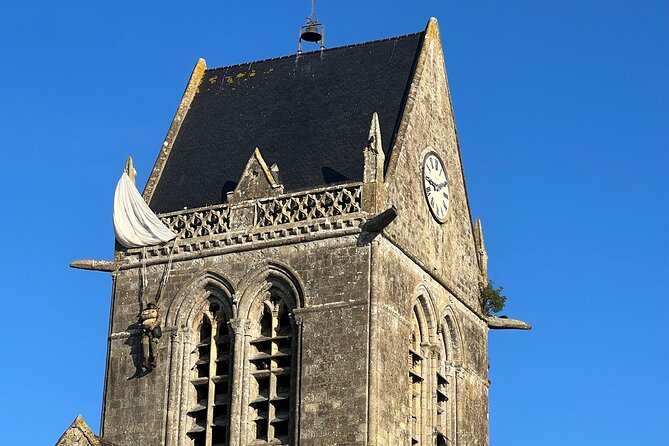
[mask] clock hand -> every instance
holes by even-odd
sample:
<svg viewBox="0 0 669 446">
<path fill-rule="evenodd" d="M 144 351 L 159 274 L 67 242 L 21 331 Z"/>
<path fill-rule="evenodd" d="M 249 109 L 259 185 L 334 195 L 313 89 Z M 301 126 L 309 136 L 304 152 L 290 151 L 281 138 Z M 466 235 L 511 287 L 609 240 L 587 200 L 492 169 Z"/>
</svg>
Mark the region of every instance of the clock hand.
<svg viewBox="0 0 669 446">
<path fill-rule="evenodd" d="M 444 182 L 439 184 L 435 186 L 437 191 L 441 190 L 442 188 L 448 185 L 448 181 L 446 181 Z"/>
</svg>

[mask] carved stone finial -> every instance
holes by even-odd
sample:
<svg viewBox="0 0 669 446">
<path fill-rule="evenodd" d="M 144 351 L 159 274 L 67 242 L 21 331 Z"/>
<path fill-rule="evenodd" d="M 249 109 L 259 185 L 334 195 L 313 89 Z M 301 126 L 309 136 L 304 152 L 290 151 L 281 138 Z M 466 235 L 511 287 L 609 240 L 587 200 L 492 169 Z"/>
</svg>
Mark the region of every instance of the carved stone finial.
<svg viewBox="0 0 669 446">
<path fill-rule="evenodd" d="M 488 283 L 488 257 L 485 245 L 481 220 L 477 219 L 476 221 L 474 235 L 476 247 L 477 255 L 479 259 L 479 265 L 484 285 Z"/>
<path fill-rule="evenodd" d="M 279 177 L 280 171 L 278 165 L 275 163 L 270 167 L 270 171 L 274 179 L 277 183 L 280 183 L 280 179 Z"/>
<path fill-rule="evenodd" d="M 374 111 L 372 118 L 367 145 L 364 151 L 364 183 L 377 182 L 382 183 L 384 180 L 384 172 L 385 156 L 383 149 L 378 114 Z"/>
<path fill-rule="evenodd" d="M 363 152 L 364 156 L 363 184 L 363 210 L 367 212 L 374 213 L 379 212 L 385 195 L 384 178 L 385 156 L 383 149 L 378 113 L 374 112 L 372 118 L 369 133 L 368 142 Z"/>
<path fill-rule="evenodd" d="M 375 111 L 372 116 L 372 120 L 371 122 L 369 134 L 368 141 L 370 145 L 374 144 L 375 146 L 380 145 L 381 141 L 380 127 L 378 115 Z"/>
<path fill-rule="evenodd" d="M 126 162 L 124 171 L 129 177 L 133 184 L 135 184 L 136 180 L 136 173 L 137 173 L 134 167 L 133 160 L 131 156 L 128 156 Z"/>
</svg>

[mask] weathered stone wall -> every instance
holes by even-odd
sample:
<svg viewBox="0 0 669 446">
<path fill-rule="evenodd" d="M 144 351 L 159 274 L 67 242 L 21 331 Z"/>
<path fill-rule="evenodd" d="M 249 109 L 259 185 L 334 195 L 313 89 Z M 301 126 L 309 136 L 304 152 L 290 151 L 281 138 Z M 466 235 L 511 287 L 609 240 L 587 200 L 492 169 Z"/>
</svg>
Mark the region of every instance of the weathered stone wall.
<svg viewBox="0 0 669 446">
<path fill-rule="evenodd" d="M 367 369 L 367 355 L 368 335 L 367 331 L 368 309 L 366 301 L 349 306 L 315 311 L 304 314 L 304 351 L 302 377 L 302 390 L 300 444 L 305 446 L 338 445 L 366 445 Z M 356 297 L 357 291 L 351 291 L 348 297 Z M 363 286 L 360 291 L 366 292 Z"/>
<path fill-rule="evenodd" d="M 435 20 L 430 20 L 394 148 L 389 158 L 382 197 L 385 203 L 381 208 L 397 207 L 398 216 L 375 241 L 372 253 L 371 344 L 372 354 L 370 446 L 410 444 L 412 434 L 421 444 L 435 444 L 434 427 L 447 434 L 453 445 L 488 445 L 488 391 L 487 326 L 480 313 L 478 285 L 482 279 L 476 252 L 469 207 L 438 28 Z M 446 221 L 441 224 L 432 216 L 424 196 L 422 170 L 424 156 L 430 151 L 438 152 L 448 174 L 450 204 Z M 428 333 L 423 333 L 421 365 L 425 380 L 421 388 L 423 408 L 419 411 L 422 426 L 411 433 L 411 386 L 409 376 L 410 359 L 409 350 L 414 307 L 417 303 L 424 313 Z M 447 417 L 437 417 L 436 396 L 437 370 L 449 376 Z M 448 358 L 444 359 L 440 349 L 444 330 L 449 330 Z"/>
<path fill-rule="evenodd" d="M 112 442 L 120 444 L 156 445 L 164 439 L 165 431 L 163 422 L 165 402 L 164 394 L 167 387 L 168 375 L 163 367 L 157 372 L 141 378 L 141 341 L 136 333 L 139 329 L 138 321 L 141 280 L 139 268 L 117 273 L 115 279 L 112 306 L 111 333 L 108 352 L 101 436 Z M 148 292 L 155 296 L 159 275 L 158 267 L 150 267 L 147 272 L 148 284 Z M 166 357 L 169 334 L 165 333 L 160 345 L 159 355 L 162 360 Z"/>
<path fill-rule="evenodd" d="M 174 299 L 188 299 L 182 290 L 192 288 L 194 281 L 208 271 L 226 279 L 232 286 L 234 292 L 250 285 L 249 281 L 262 266 L 276 261 L 294 273 L 303 288 L 304 307 L 295 311 L 296 319 L 302 324 L 300 389 L 301 407 L 299 433 L 302 445 L 364 445 L 366 433 L 367 364 L 368 342 L 369 246 L 357 247 L 357 235 L 310 242 L 289 244 L 174 263 L 169 281 L 159 307 L 163 314 L 178 306 Z M 165 358 L 177 355 L 185 327 L 165 325 L 164 335 L 160 342 L 160 362 L 157 369 L 146 375 L 139 374 L 140 340 L 138 335 L 126 335 L 136 329 L 142 267 L 117 272 L 113 311 L 111 347 L 108 366 L 103 426 L 103 437 L 122 446 L 155 446 L 169 444 L 183 444 L 183 438 L 176 438 L 174 432 L 179 429 L 176 412 L 185 409 L 172 398 L 168 402 L 168 390 L 174 393 L 181 370 Z M 155 296 L 164 265 L 147 266 L 148 287 L 144 294 L 150 299 Z"/>
<path fill-rule="evenodd" d="M 377 425 L 374 445 L 409 444 L 410 396 L 408 349 L 411 330 L 412 308 L 421 296 L 427 303 L 426 317 L 429 333 L 425 334 L 425 350 L 433 352 L 430 364 L 429 376 L 425 376 L 430 400 L 434 397 L 436 388 L 434 380 L 438 369 L 438 361 L 447 360 L 454 367 L 455 377 L 448 387 L 449 397 L 460 406 L 451 408 L 448 418 L 457 418 L 457 446 L 478 446 L 488 444 L 488 396 L 487 328 L 485 323 L 421 268 L 417 266 L 400 250 L 387 240 L 380 238 L 374 244 L 372 255 L 372 344 L 377 354 L 378 362 L 372 366 L 374 376 L 371 400 L 375 409 L 372 413 L 372 423 Z M 423 444 L 433 444 L 430 436 L 436 423 L 436 408 L 433 403 L 428 403 L 424 415 Z M 443 331 L 450 328 L 453 333 L 452 345 L 446 345 L 447 359 L 438 354 Z"/>
<path fill-rule="evenodd" d="M 408 444 L 409 421 L 408 345 L 411 309 L 419 295 L 426 297 L 434 311 L 430 316 L 434 346 L 448 308 L 453 316 L 457 337 L 456 382 L 451 383 L 452 399 L 459 404 L 455 413 L 459 445 L 487 445 L 487 329 L 481 320 L 393 243 L 379 235 L 373 243 L 360 246 L 360 236 L 353 235 L 311 242 L 288 244 L 179 262 L 175 262 L 160 308 L 163 314 L 188 297 L 183 291 L 192 289 L 194 282 L 206 272 L 225 278 L 236 292 L 242 292 L 263 265 L 274 262 L 284 265 L 298 277 L 304 293 L 304 307 L 294 312 L 302 327 L 299 408 L 300 416 L 299 433 L 302 445 L 366 445 L 368 432 L 367 415 L 369 406 L 375 445 Z M 114 306 L 103 432 L 104 438 L 122 445 L 152 446 L 182 444 L 178 434 L 178 412 L 188 408 L 167 397 L 176 391 L 174 382 L 182 372 L 177 363 L 166 358 L 178 355 L 183 327 L 168 324 L 160 344 L 160 363 L 157 369 L 146 375 L 138 374 L 140 355 L 139 336 L 126 334 L 136 329 L 142 268 L 119 271 L 115 283 Z M 148 301 L 155 296 L 164 265 L 147 266 L 148 287 L 144 294 Z M 369 359 L 369 298 L 372 302 L 373 350 Z M 425 432 L 430 432 L 435 420 L 425 416 Z M 436 408 L 429 406 L 427 413 L 432 414 Z M 370 296 L 370 265 L 372 279 Z"/>
</svg>

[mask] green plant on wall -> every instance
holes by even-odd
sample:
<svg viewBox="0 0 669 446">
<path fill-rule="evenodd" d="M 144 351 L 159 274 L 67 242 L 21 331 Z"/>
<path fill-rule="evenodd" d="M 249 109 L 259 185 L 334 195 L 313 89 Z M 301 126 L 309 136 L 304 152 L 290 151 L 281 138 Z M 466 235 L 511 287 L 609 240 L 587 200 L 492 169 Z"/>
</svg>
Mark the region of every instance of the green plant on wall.
<svg viewBox="0 0 669 446">
<path fill-rule="evenodd" d="M 480 284 L 480 295 L 482 308 L 486 316 L 491 316 L 500 312 L 504 309 L 507 299 L 506 295 L 502 295 L 503 287 L 495 288 L 492 281 L 488 281 L 487 285 Z"/>
</svg>

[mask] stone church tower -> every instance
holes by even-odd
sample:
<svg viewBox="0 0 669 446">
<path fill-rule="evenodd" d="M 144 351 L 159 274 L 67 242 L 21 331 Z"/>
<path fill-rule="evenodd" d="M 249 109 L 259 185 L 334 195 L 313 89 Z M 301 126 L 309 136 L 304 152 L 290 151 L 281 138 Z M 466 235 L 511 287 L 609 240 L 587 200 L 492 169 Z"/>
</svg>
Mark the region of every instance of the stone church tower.
<svg viewBox="0 0 669 446">
<path fill-rule="evenodd" d="M 479 446 L 488 444 L 488 329 L 514 325 L 482 314 L 478 285 L 486 282 L 486 257 L 481 227 L 472 223 L 437 22 L 431 18 L 424 32 L 378 41 L 213 69 L 198 60 L 142 197 L 178 238 L 163 245 L 126 249 L 117 244 L 115 261 L 76 261 L 73 267 L 109 271 L 113 278 L 112 305 L 100 443 L 121 446 L 240 446 L 281 445 L 322 446 Z M 142 366 L 139 314 L 149 302 L 157 302 L 162 325 L 157 368 L 147 371 Z"/>
</svg>

